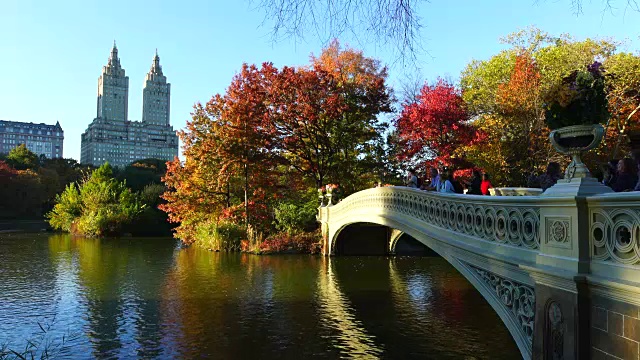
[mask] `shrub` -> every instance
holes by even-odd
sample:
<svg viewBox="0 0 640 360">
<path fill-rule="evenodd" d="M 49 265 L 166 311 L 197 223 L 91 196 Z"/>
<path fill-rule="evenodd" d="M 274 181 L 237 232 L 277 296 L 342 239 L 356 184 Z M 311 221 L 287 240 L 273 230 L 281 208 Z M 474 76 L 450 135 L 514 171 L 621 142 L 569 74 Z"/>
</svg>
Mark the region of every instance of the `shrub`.
<svg viewBox="0 0 640 360">
<path fill-rule="evenodd" d="M 75 184 L 73 183 L 68 185 L 62 193 L 56 196 L 56 204 L 52 210 L 52 211 L 47 214 L 50 224 L 54 229 L 58 229 L 66 232 L 70 232 L 74 221 L 77 218 L 82 214 L 82 207 L 80 194 Z"/>
<path fill-rule="evenodd" d="M 322 250 L 321 236 L 320 231 L 318 230 L 313 232 L 292 234 L 281 232 L 273 235 L 264 240 L 260 247 L 260 252 L 265 254 L 272 253 L 308 253 L 313 254 L 318 253 Z"/>
<path fill-rule="evenodd" d="M 314 200 L 301 204 L 282 202 L 277 205 L 275 209 L 275 227 L 278 231 L 285 232 L 289 234 L 293 234 L 304 231 L 311 231 L 317 228 L 316 218 L 317 212 L 317 200 Z"/>
<path fill-rule="evenodd" d="M 195 242 L 197 245 L 213 251 L 236 251 L 241 249 L 241 241 L 247 238 L 247 231 L 243 226 L 229 222 L 220 222 L 208 221 L 197 225 L 195 230 L 196 236 Z"/>
<path fill-rule="evenodd" d="M 125 184 L 114 179 L 111 168 L 107 162 L 95 171 L 76 188 L 75 184 L 70 184 L 57 199 L 57 203 L 51 212 L 47 214 L 51 226 L 56 229 L 91 237 L 120 235 L 126 226 L 136 220 L 146 207 L 138 201 L 138 197 L 129 190 Z"/>
</svg>

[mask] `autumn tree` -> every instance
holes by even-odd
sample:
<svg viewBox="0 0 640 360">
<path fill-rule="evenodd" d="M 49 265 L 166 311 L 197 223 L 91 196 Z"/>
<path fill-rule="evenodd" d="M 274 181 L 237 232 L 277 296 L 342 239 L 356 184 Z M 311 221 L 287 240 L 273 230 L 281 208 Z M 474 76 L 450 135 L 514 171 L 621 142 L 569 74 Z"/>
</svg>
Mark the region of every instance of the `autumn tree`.
<svg viewBox="0 0 640 360">
<path fill-rule="evenodd" d="M 541 79 L 541 75 L 534 59 L 527 52 L 517 55 L 514 67 L 507 83 L 499 84 L 495 96 L 494 115 L 479 116 L 473 125 L 486 134 L 485 140 L 466 149 L 470 160 L 480 167 L 492 174 L 494 183 L 509 183 L 513 185 L 526 185 L 527 175 L 541 170 L 542 166 L 555 154 L 548 140 L 549 131 L 546 126 L 544 118 Z"/>
<path fill-rule="evenodd" d="M 278 173 L 277 168 L 283 156 L 275 150 L 278 144 L 267 118 L 269 103 L 269 85 L 278 72 L 272 64 L 264 63 L 261 68 L 244 64 L 240 73 L 235 76 L 224 95 L 216 95 L 205 105 L 196 105 L 191 120 L 187 124 L 187 129 L 179 134 L 183 145 L 185 162 L 176 159 L 168 164 L 167 173 L 163 180 L 170 189 L 162 196 L 168 203 L 160 206 L 169 214 L 170 221 L 180 223 L 176 235 L 186 242 L 193 241 L 198 224 L 205 221 L 219 222 L 226 219 L 235 223 L 251 224 L 261 229 L 268 225 L 268 197 L 277 196 Z"/>
<path fill-rule="evenodd" d="M 610 131 L 607 135 L 615 145 L 610 147 L 609 158 L 617 158 L 625 144 L 626 137 L 632 132 L 636 132 L 640 131 L 640 56 L 629 53 L 617 53 L 607 58 L 603 65 L 606 72 L 605 80 L 607 88 L 607 96 L 611 118 L 608 126 Z"/>
<path fill-rule="evenodd" d="M 337 142 L 339 136 L 349 124 L 341 117 L 347 105 L 338 90 L 335 78 L 325 71 L 318 69 L 298 69 L 285 67 L 277 76 L 269 93 L 269 101 L 272 106 L 269 115 L 270 125 L 279 140 L 278 145 L 287 164 L 292 167 L 304 177 L 313 181 L 313 186 L 318 187 L 322 186 L 338 164 L 339 149 Z"/>
<path fill-rule="evenodd" d="M 469 123 L 469 116 L 459 90 L 452 84 L 442 79 L 438 79 L 436 83 L 432 85 L 427 84 L 422 89 L 416 103 L 404 103 L 399 117 L 394 121 L 403 150 L 400 156 L 404 159 L 411 159 L 414 164 L 425 164 L 434 165 L 439 164 L 460 166 L 463 159 L 454 156 L 459 149 L 473 142 L 476 136 L 476 131 Z"/>
<path fill-rule="evenodd" d="M 14 198 L 12 197 L 15 196 L 13 185 L 19 173 L 5 161 L 0 160 L 0 197 L 5 200 L 0 203 L 0 216 L 2 218 L 11 216 L 13 213 L 13 202 L 7 200 Z"/>
<path fill-rule="evenodd" d="M 254 215 L 262 221 L 266 220 L 265 215 L 267 208 L 264 199 L 268 194 L 275 194 L 272 190 L 276 184 L 274 169 L 280 159 L 280 155 L 274 150 L 277 144 L 273 131 L 268 122 L 269 88 L 273 78 L 279 72 L 271 63 L 264 63 L 260 69 L 255 66 L 244 65 L 240 74 L 236 75 L 224 97 L 214 97 L 207 105 L 207 111 L 219 130 L 217 139 L 219 147 L 216 158 L 220 160 L 221 169 L 218 173 L 218 186 L 227 184 L 240 177 L 242 181 L 244 219 L 247 224 L 251 222 L 249 210 L 250 205 L 254 208 Z"/>
<path fill-rule="evenodd" d="M 41 216 L 44 204 L 55 195 L 59 178 L 49 170 L 40 168 L 38 156 L 26 148 L 23 143 L 10 151 L 5 161 L 0 161 L 0 196 L 6 205 L 0 208 L 0 217 L 17 218 L 31 218 Z"/>
<path fill-rule="evenodd" d="M 377 165 L 371 158 L 375 158 L 375 147 L 385 124 L 378 121 L 377 115 L 390 110 L 391 92 L 386 85 L 386 69 L 377 62 L 352 49 L 341 49 L 337 41 L 309 66 L 297 68 L 285 67 L 280 70 L 267 62 L 260 67 L 244 65 L 242 71 L 235 77 L 224 95 L 216 95 L 205 106 L 197 105 L 185 132 L 179 133 L 184 147 L 185 162 L 175 160 L 169 164 L 164 180 L 169 189 L 163 196 L 168 202 L 160 207 L 168 212 L 171 220 L 180 223 L 176 235 L 188 243 L 195 239 L 199 224 L 225 221 L 238 224 L 242 221 L 260 231 L 269 232 L 271 209 L 280 197 L 297 197 L 296 192 L 318 187 L 330 182 L 338 182 L 354 191 L 361 178 L 372 173 Z"/>
<path fill-rule="evenodd" d="M 491 173 L 494 185 L 515 186 L 525 186 L 527 175 L 541 172 L 549 161 L 561 161 L 565 159 L 551 149 L 547 136 L 549 132 L 543 120 L 544 102 L 550 91 L 570 72 L 584 68 L 596 59 L 607 58 L 615 51 L 615 44 L 609 41 L 588 39 L 577 41 L 566 35 L 555 37 L 533 27 L 506 36 L 502 42 L 512 47 L 484 61 L 472 61 L 462 73 L 461 78 L 462 95 L 474 119 L 472 124 L 487 136 L 486 140 L 465 148 L 466 155 L 479 166 Z"/>
</svg>

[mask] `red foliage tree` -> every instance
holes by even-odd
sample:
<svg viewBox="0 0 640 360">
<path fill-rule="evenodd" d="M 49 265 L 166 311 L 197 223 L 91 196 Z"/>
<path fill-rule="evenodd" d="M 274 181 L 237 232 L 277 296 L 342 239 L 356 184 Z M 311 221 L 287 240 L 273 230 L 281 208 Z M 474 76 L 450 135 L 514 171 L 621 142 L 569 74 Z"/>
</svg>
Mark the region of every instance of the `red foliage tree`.
<svg viewBox="0 0 640 360">
<path fill-rule="evenodd" d="M 176 235 L 187 242 L 192 242 L 195 228 L 199 222 L 206 220 L 223 220 L 227 217 L 237 223 L 239 218 L 261 228 L 269 225 L 266 202 L 278 193 L 274 190 L 277 180 L 276 167 L 280 158 L 278 153 L 274 151 L 276 143 L 273 133 L 267 122 L 268 94 L 269 83 L 278 70 L 266 62 L 262 67 L 244 65 L 241 72 L 236 75 L 224 96 L 216 95 L 204 106 L 197 104 L 191 119 L 187 124 L 187 130 L 179 133 L 184 149 L 185 162 L 176 159 L 168 164 L 167 173 L 163 179 L 169 190 L 162 196 L 168 202 L 160 208 L 168 213 L 171 221 L 180 223 Z"/>
<path fill-rule="evenodd" d="M 442 79 L 438 80 L 434 85 L 424 85 L 414 103 L 404 103 L 401 114 L 395 121 L 400 143 L 403 149 L 400 153 L 401 160 L 410 160 L 415 163 L 423 163 L 427 165 L 452 165 L 458 167 L 469 167 L 462 158 L 456 156 L 456 152 L 462 147 L 471 143 L 478 137 L 475 129 L 469 125 L 470 117 L 466 110 L 459 90 L 452 84 Z"/>
<path fill-rule="evenodd" d="M 278 147 L 282 150 L 287 163 L 307 179 L 313 179 L 315 187 L 322 186 L 338 161 L 339 148 L 335 139 L 330 136 L 344 127 L 342 115 L 346 108 L 346 104 L 339 91 L 334 77 L 321 69 L 298 69 L 285 67 L 278 75 L 272 84 L 269 95 L 271 105 L 269 114 L 270 128 L 279 140 Z"/>
</svg>

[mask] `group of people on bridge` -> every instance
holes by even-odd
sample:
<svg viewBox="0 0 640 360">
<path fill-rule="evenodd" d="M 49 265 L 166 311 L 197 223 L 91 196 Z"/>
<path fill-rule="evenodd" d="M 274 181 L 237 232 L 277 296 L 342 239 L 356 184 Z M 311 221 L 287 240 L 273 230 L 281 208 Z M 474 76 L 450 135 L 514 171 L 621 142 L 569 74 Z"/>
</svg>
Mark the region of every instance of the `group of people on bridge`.
<svg viewBox="0 0 640 360">
<path fill-rule="evenodd" d="M 489 189 L 493 187 L 488 173 L 482 173 L 478 170 L 473 170 L 469 181 L 454 178 L 452 169 L 445 167 L 441 168 L 431 167 L 427 177 L 420 177 L 414 168 L 409 168 L 405 181 L 406 186 L 428 191 L 435 191 L 445 193 L 463 193 L 475 195 L 490 195 Z M 618 160 L 613 160 L 602 166 L 598 175 L 598 180 L 616 192 L 640 191 L 640 151 L 634 153 L 632 157 Z M 544 174 L 537 176 L 530 176 L 526 185 L 531 188 L 540 188 L 544 191 L 557 183 L 563 176 L 559 162 L 550 162 Z"/>
<path fill-rule="evenodd" d="M 620 160 L 613 160 L 602 166 L 602 176 L 601 180 L 603 184 L 610 186 L 615 192 L 640 191 L 640 152 L 635 152 L 633 158 L 624 158 Z"/>
<path fill-rule="evenodd" d="M 409 168 L 405 184 L 406 186 L 428 191 L 436 191 L 444 193 L 465 193 L 464 190 L 466 187 L 466 194 L 481 195 L 489 195 L 489 189 L 493 187 L 490 181 L 489 174 L 485 173 L 481 174 L 479 170 L 473 170 L 471 179 L 467 182 L 454 178 L 452 169 L 445 167 L 440 170 L 436 167 L 432 167 L 429 172 L 430 176 L 424 179 L 418 176 L 414 168 Z"/>
</svg>

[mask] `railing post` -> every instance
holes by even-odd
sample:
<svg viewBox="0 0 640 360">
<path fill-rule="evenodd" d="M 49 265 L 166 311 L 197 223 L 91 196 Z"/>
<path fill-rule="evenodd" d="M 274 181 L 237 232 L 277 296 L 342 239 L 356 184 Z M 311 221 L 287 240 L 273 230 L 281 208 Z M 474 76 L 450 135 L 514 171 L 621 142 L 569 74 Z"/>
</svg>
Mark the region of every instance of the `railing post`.
<svg viewBox="0 0 640 360">
<path fill-rule="evenodd" d="M 535 282 L 536 300 L 536 314 L 534 328 L 533 359 L 585 359 L 591 357 L 590 332 L 590 306 L 588 289 L 586 278 L 590 270 L 589 211 L 586 200 L 588 196 L 612 191 L 592 178 L 575 178 L 568 180 L 561 180 L 541 196 L 541 200 L 544 204 L 540 211 L 540 252 L 537 257 L 536 266 L 526 268 Z"/>
<path fill-rule="evenodd" d="M 330 207 L 326 206 L 322 206 L 318 208 L 318 220 L 321 226 L 322 248 L 322 256 L 330 256 L 330 250 L 329 227 L 329 211 Z"/>
</svg>

